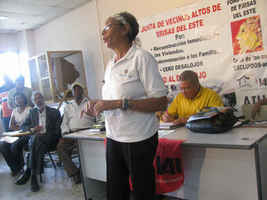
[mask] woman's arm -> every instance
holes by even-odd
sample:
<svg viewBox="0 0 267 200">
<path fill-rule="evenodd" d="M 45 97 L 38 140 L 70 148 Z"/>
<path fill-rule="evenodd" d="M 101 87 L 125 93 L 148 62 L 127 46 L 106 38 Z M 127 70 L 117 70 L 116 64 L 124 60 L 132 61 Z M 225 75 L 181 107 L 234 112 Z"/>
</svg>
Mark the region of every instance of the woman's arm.
<svg viewBox="0 0 267 200">
<path fill-rule="evenodd" d="M 143 113 L 162 111 L 166 110 L 167 104 L 167 98 L 168 97 L 164 96 L 162 97 L 133 100 L 128 100 L 128 109 L 131 110 L 139 112 L 145 112 Z M 123 109 L 123 100 L 97 100 L 93 102 L 92 101 L 87 103 L 89 104 L 86 106 L 85 113 L 92 115 L 92 114 L 96 116 L 101 112 L 107 110 L 119 109 Z"/>
<path fill-rule="evenodd" d="M 9 127 L 11 130 L 19 130 L 19 127 L 16 122 L 15 119 L 14 115 L 12 115 L 10 120 Z"/>
<path fill-rule="evenodd" d="M 131 110 L 141 112 L 145 112 L 145 113 L 149 112 L 153 112 L 162 111 L 166 110 L 168 101 L 166 96 L 162 96 L 164 97 L 153 98 L 143 99 L 133 100 L 129 100 L 128 102 L 130 111 Z"/>
</svg>

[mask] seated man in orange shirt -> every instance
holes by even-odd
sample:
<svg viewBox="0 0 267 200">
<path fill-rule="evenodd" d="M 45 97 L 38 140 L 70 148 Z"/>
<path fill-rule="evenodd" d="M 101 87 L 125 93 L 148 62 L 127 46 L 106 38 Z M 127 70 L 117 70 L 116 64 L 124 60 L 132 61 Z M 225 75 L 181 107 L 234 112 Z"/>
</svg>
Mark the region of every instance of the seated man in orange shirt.
<svg viewBox="0 0 267 200">
<path fill-rule="evenodd" d="M 185 70 L 180 76 L 180 88 L 181 92 L 177 95 L 171 104 L 168 108 L 167 112 L 163 113 L 162 120 L 165 122 L 173 122 L 176 124 L 184 125 L 190 116 L 198 112 L 205 107 L 216 107 L 223 106 L 222 100 L 220 96 L 214 91 L 208 88 L 202 87 L 199 82 L 198 77 L 196 73 L 190 70 Z"/>
</svg>

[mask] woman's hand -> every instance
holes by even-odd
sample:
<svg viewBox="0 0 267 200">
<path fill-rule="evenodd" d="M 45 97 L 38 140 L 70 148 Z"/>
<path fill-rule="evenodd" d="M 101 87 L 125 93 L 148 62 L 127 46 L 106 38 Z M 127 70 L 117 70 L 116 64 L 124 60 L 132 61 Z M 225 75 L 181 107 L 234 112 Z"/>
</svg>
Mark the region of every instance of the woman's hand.
<svg viewBox="0 0 267 200">
<path fill-rule="evenodd" d="M 115 109 L 120 108 L 121 108 L 121 100 L 96 100 L 94 101 L 89 101 L 86 105 L 84 109 L 81 113 L 81 118 L 84 112 L 85 113 L 88 115 L 94 116 L 98 116 L 102 111 Z"/>
<path fill-rule="evenodd" d="M 88 101 L 87 104 L 86 103 L 82 111 L 81 112 L 80 118 L 84 117 L 83 116 L 83 114 L 86 114 L 91 116 L 95 116 L 94 107 L 94 106 L 96 102 L 97 101 Z"/>
<path fill-rule="evenodd" d="M 35 133 L 36 134 L 40 134 L 43 129 L 43 127 L 38 125 L 39 126 L 36 126 L 32 128 L 31 127 L 31 132 Z"/>
<path fill-rule="evenodd" d="M 97 100 L 94 105 L 94 110 L 95 116 L 97 116 L 103 111 L 107 110 L 112 109 L 111 107 L 111 103 L 107 101 L 103 100 Z"/>
</svg>

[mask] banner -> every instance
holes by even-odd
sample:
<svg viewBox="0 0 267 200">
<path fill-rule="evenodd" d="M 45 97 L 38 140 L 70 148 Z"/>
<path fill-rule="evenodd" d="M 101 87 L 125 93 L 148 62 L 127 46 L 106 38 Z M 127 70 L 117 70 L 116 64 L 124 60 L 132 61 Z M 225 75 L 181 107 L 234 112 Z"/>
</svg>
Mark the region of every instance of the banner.
<svg viewBox="0 0 267 200">
<path fill-rule="evenodd" d="M 183 142 L 183 140 L 172 140 L 164 138 L 160 138 L 159 141 L 155 158 L 154 163 L 155 171 L 156 193 L 159 194 L 165 193 L 172 192 L 178 189 L 183 185 L 184 181 L 184 170 L 182 162 L 182 154 L 181 145 Z"/>
<path fill-rule="evenodd" d="M 160 194 L 172 192 L 179 189 L 183 184 L 184 182 L 184 170 L 183 166 L 181 144 L 185 141 L 183 140 L 172 140 L 164 138 L 160 138 L 158 143 L 157 150 L 153 164 L 155 169 L 155 176 L 156 194 Z M 133 186 L 132 184 L 131 177 L 129 177 L 129 179 L 130 189 L 133 190 Z"/>
<path fill-rule="evenodd" d="M 140 32 L 139 37 L 143 48 L 151 52 L 157 60 L 159 65 L 159 70 L 165 83 L 168 87 L 171 96 L 175 96 L 179 91 L 179 75 L 185 70 L 192 70 L 196 72 L 202 85 L 213 89 L 222 96 L 226 105 L 239 106 L 243 104 L 252 104 L 263 98 L 267 93 L 267 48 L 266 43 L 267 35 L 266 31 L 267 25 L 267 5 L 264 0 L 204 0 L 196 4 L 190 6 L 179 8 L 151 17 L 145 19 L 140 22 Z"/>
</svg>

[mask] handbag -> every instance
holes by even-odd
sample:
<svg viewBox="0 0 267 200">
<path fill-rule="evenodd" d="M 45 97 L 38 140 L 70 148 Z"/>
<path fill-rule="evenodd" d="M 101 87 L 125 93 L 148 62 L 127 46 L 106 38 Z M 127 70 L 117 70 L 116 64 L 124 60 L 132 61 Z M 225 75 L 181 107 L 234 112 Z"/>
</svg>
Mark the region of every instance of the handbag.
<svg viewBox="0 0 267 200">
<path fill-rule="evenodd" d="M 188 120 L 185 127 L 194 132 L 205 133 L 213 134 L 214 133 L 222 133 L 227 131 L 233 128 L 234 124 L 238 121 L 238 119 L 234 114 L 234 110 L 230 107 L 220 107 L 220 109 L 215 107 L 208 107 L 204 108 L 199 112 L 191 116 Z"/>
</svg>

